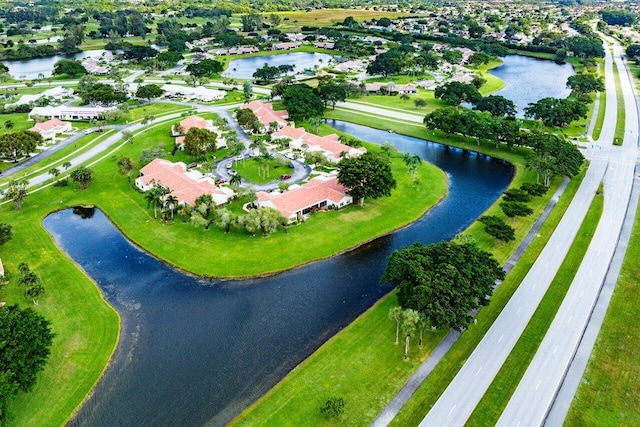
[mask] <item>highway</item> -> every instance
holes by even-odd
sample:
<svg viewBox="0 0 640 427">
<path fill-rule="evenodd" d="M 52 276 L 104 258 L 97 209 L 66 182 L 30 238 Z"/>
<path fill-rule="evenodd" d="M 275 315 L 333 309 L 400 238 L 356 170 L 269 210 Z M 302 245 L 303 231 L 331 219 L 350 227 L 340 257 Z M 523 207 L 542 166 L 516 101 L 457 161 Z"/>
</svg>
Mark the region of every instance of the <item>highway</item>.
<svg viewBox="0 0 640 427">
<path fill-rule="evenodd" d="M 592 163 L 606 163 L 608 167 L 604 180 L 604 211 L 590 245 L 566 296 L 537 352 L 498 422 L 498 426 L 538 426 L 543 424 L 556 396 L 579 344 L 594 307 L 614 253 L 625 216 L 631 192 L 637 155 L 638 127 L 638 118 L 634 94 L 620 54 L 620 48 L 614 44 L 614 60 L 620 73 L 621 86 L 625 104 L 625 133 L 622 147 L 610 146 L 607 141 L 600 141 L 603 148 L 592 153 Z M 604 124 L 611 128 L 616 127 L 614 122 Z"/>
<path fill-rule="evenodd" d="M 605 210 L 592 245 L 576 279 L 576 283 L 593 279 L 598 285 L 588 286 L 589 290 L 573 286 L 558 314 L 567 313 L 562 323 L 558 323 L 556 340 L 538 353 L 547 356 L 559 357 L 564 347 L 571 348 L 570 341 L 567 337 L 568 329 L 579 339 L 609 263 L 619 234 L 630 193 L 636 156 L 637 120 L 635 105 L 627 108 L 627 130 L 623 147 L 612 147 L 617 114 L 615 83 L 612 66 L 614 58 L 607 52 L 605 63 L 606 104 L 605 123 L 600 138 L 589 150 L 590 166 L 577 193 L 551 238 L 511 299 L 460 371 L 423 420 L 420 426 L 461 426 L 465 424 L 512 350 L 539 304 L 564 259 L 592 201 L 593 197 L 606 173 Z M 500 422 L 504 425 L 540 425 L 548 409 L 542 409 L 534 405 L 528 391 L 540 389 L 541 402 L 545 401 L 542 391 L 559 376 L 558 382 L 562 381 L 567 364 L 550 367 L 554 362 L 544 358 L 534 379 L 523 382 L 520 400 L 513 400 Z M 614 55 L 620 70 L 624 70 L 618 49 Z M 623 85 L 623 93 L 634 94 Z M 555 391 L 547 401 L 554 400 Z M 509 415 L 512 410 L 518 414 Z M 635 102 L 632 96 L 630 102 Z"/>
</svg>

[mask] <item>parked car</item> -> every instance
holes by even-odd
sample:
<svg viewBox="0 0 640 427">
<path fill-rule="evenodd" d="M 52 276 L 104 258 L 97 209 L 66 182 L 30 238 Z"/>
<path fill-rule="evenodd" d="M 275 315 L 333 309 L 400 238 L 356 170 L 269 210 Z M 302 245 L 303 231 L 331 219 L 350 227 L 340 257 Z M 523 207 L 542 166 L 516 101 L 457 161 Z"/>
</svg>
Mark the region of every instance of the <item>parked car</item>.
<svg viewBox="0 0 640 427">
<path fill-rule="evenodd" d="M 230 176 L 234 176 L 237 175 L 237 171 L 236 170 L 230 169 L 228 172 Z"/>
<path fill-rule="evenodd" d="M 233 167 L 233 163 L 230 161 L 226 163 L 226 167 L 227 169 L 231 169 Z"/>
<path fill-rule="evenodd" d="M 187 169 L 191 169 L 196 167 L 199 165 L 195 162 L 191 163 L 187 165 Z"/>
<path fill-rule="evenodd" d="M 289 163 L 288 167 L 292 169 L 296 168 L 294 167 L 296 166 L 292 163 Z"/>
<path fill-rule="evenodd" d="M 290 174 L 284 174 L 279 178 L 282 180 L 286 180 L 291 178 L 293 176 Z"/>
</svg>

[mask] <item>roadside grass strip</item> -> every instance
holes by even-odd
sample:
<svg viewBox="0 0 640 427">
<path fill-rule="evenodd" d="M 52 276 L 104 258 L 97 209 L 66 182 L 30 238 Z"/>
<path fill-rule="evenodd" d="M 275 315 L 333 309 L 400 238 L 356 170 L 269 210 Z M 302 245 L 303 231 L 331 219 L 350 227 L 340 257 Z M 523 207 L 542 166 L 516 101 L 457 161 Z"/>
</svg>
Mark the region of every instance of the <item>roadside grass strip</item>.
<svg viewBox="0 0 640 427">
<path fill-rule="evenodd" d="M 617 67 L 614 62 L 613 66 L 616 88 L 617 110 L 617 117 L 613 145 L 622 145 L 624 137 L 625 131 L 625 110 L 624 97 L 621 86 L 619 72 Z"/>
<path fill-rule="evenodd" d="M 599 108 L 597 116 L 595 125 L 593 130 L 592 139 L 596 142 L 600 137 L 601 133 L 604 123 L 605 114 L 607 101 L 606 99 L 605 92 L 602 92 L 599 98 Z"/>
<path fill-rule="evenodd" d="M 467 426 L 478 426 L 495 425 L 535 354 L 547 331 L 569 288 L 587 250 L 602 214 L 604 197 L 601 190 L 595 197 L 590 207 L 571 247 L 554 279 L 541 302 L 517 343 L 492 383 L 467 422 Z"/>
<path fill-rule="evenodd" d="M 405 406 L 398 414 L 391 424 L 397 426 L 418 425 L 447 387 L 486 333 L 520 284 L 537 258 L 560 221 L 574 196 L 586 171 L 584 167 L 580 175 L 572 179 L 536 238 L 493 295 L 490 304 L 482 309 L 477 316 L 477 324 L 470 326 L 461 336 Z"/>
</svg>

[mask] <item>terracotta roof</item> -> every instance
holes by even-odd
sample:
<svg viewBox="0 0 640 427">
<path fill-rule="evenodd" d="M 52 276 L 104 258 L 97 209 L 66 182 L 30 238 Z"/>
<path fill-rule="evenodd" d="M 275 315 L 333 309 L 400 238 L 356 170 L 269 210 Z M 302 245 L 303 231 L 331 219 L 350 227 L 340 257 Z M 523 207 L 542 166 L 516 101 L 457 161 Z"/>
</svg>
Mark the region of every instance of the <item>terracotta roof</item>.
<svg viewBox="0 0 640 427">
<path fill-rule="evenodd" d="M 207 127 L 207 121 L 203 118 L 197 115 L 193 115 L 186 118 L 181 121 L 180 124 L 185 134 L 193 127 L 204 129 Z"/>
<path fill-rule="evenodd" d="M 45 122 L 35 124 L 33 128 L 29 129 L 38 132 L 45 132 L 57 127 L 61 126 L 65 126 L 70 122 L 64 122 L 56 118 L 53 118 Z"/>
<path fill-rule="evenodd" d="M 356 148 L 348 146 L 339 142 L 339 137 L 337 134 L 333 134 L 325 136 L 319 136 L 306 132 L 304 128 L 294 128 L 287 126 L 273 133 L 273 137 L 278 138 L 286 137 L 295 140 L 299 140 L 306 144 L 311 148 L 315 147 L 332 155 L 335 159 L 339 158 L 342 152 L 346 152 L 353 156 L 366 152 L 366 148 Z"/>
<path fill-rule="evenodd" d="M 273 205 L 273 207 L 281 212 L 285 217 L 289 218 L 306 208 L 316 205 L 325 200 L 330 201 L 337 204 L 345 198 L 347 189 L 338 182 L 337 176 L 331 176 L 329 177 L 318 177 L 299 187 L 291 189 L 283 193 L 275 193 L 257 192 L 257 198 L 259 202 Z"/>
<path fill-rule="evenodd" d="M 294 140 L 300 139 L 306 134 L 306 130 L 303 127 L 295 128 L 288 126 L 286 126 L 281 129 L 273 133 L 272 136 L 274 138 L 290 138 Z"/>
<path fill-rule="evenodd" d="M 265 104 L 259 101 L 254 101 L 250 103 L 243 106 L 242 108 L 247 108 L 252 110 L 263 126 L 267 127 L 274 121 L 280 124 L 287 125 L 288 112 L 285 110 L 273 110 L 273 106 L 270 104 Z"/>
<path fill-rule="evenodd" d="M 170 189 L 172 194 L 178 199 L 180 203 L 186 203 L 194 207 L 196 198 L 204 194 L 211 194 L 215 196 L 228 196 L 228 193 L 218 188 L 210 178 L 204 178 L 196 179 L 189 177 L 186 173 L 186 165 L 181 162 L 173 163 L 167 160 L 157 158 L 141 169 L 141 175 L 138 179 L 146 186 L 150 185 L 153 181 L 166 188 Z"/>
</svg>

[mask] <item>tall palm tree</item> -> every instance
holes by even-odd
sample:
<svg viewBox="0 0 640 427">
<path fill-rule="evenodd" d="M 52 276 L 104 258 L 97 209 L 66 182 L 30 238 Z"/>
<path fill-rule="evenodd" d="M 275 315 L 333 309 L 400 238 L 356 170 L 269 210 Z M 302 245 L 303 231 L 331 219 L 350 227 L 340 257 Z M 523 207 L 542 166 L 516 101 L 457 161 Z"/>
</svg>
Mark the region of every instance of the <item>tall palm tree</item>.
<svg viewBox="0 0 640 427">
<path fill-rule="evenodd" d="M 173 194 L 169 194 L 165 199 L 165 205 L 169 208 L 171 216 L 172 221 L 174 217 L 174 212 L 175 210 L 178 206 L 179 200 Z"/>
<path fill-rule="evenodd" d="M 229 183 L 233 186 L 235 187 L 239 187 L 241 183 L 242 179 L 240 175 L 238 174 L 234 174 L 236 175 L 231 176 Z"/>
</svg>

